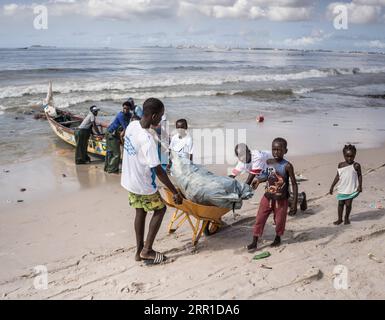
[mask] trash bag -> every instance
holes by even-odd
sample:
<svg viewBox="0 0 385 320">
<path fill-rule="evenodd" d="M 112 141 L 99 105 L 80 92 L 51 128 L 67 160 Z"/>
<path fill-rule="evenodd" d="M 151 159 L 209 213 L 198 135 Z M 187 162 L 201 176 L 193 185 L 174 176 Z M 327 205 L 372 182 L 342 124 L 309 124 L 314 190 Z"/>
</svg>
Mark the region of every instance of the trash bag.
<svg viewBox="0 0 385 320">
<path fill-rule="evenodd" d="M 172 179 L 175 184 L 181 191 L 186 198 L 198 204 L 215 206 L 223 208 L 238 209 L 242 207 L 242 201 L 253 197 L 253 192 L 250 186 L 240 182 L 230 177 L 218 176 L 209 171 L 202 166 L 194 164 L 188 159 L 178 157 L 173 151 L 172 153 L 172 164 L 171 171 Z"/>
</svg>

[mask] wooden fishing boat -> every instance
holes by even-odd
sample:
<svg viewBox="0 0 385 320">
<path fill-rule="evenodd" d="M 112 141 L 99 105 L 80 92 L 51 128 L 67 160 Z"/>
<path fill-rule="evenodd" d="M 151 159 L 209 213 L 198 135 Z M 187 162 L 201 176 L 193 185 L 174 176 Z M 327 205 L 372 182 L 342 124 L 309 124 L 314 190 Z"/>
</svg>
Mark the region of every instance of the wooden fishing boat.
<svg viewBox="0 0 385 320">
<path fill-rule="evenodd" d="M 76 128 L 80 125 L 84 118 L 80 116 L 75 115 L 69 112 L 58 109 L 53 106 L 52 88 L 52 84 L 50 82 L 49 86 L 46 100 L 44 102 L 44 109 L 46 117 L 52 129 L 57 136 L 64 141 L 72 146 L 76 146 L 75 136 L 75 132 Z M 92 133 L 88 142 L 88 147 L 87 151 L 92 154 L 105 157 L 106 153 L 106 142 L 104 134 L 108 126 L 108 124 L 100 122 L 96 122 L 99 132 L 103 134 L 99 136 Z M 51 107 L 51 111 L 54 110 L 53 114 L 48 111 L 47 107 Z"/>
<path fill-rule="evenodd" d="M 76 146 L 75 137 L 75 129 L 80 125 L 84 118 L 72 114 L 72 113 L 56 109 L 58 116 L 54 118 L 46 114 L 49 123 L 52 129 L 57 136 L 64 141 L 69 144 Z M 102 136 L 98 136 L 91 134 L 90 138 L 88 142 L 88 147 L 87 151 L 92 154 L 102 156 L 106 156 L 106 142 L 103 134 Z M 101 123 L 97 123 L 100 132 L 105 132 L 107 128 L 107 124 Z"/>
</svg>

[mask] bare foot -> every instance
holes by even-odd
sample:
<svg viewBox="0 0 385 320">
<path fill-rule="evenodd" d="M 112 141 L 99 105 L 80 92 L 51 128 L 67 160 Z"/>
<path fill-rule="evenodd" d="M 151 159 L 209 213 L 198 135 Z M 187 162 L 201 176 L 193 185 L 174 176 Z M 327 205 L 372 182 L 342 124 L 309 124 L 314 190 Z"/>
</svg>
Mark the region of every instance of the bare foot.
<svg viewBox="0 0 385 320">
<path fill-rule="evenodd" d="M 137 249 L 135 256 L 135 261 L 141 261 L 142 259 L 140 255 L 140 254 L 143 249 L 143 247 L 141 247 Z"/>
<path fill-rule="evenodd" d="M 344 224 L 346 225 L 350 224 L 350 220 L 347 218 L 344 219 Z"/>
<path fill-rule="evenodd" d="M 150 250 L 144 248 L 140 251 L 140 255 L 139 253 L 141 259 L 154 259 L 156 254 L 157 253 L 153 250 L 152 249 Z"/>
<path fill-rule="evenodd" d="M 344 221 L 340 220 L 336 220 L 338 221 L 334 221 L 333 224 L 335 225 L 339 225 Z"/>
<path fill-rule="evenodd" d="M 135 261 L 141 261 L 142 260 L 140 256 L 140 252 L 136 252 L 135 257 Z"/>
</svg>

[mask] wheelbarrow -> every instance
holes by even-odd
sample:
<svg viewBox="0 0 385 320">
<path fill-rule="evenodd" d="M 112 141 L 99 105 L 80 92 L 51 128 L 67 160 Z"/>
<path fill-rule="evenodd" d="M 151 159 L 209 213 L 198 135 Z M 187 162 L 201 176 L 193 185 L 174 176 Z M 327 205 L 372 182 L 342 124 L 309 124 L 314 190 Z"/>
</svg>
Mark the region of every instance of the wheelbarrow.
<svg viewBox="0 0 385 320">
<path fill-rule="evenodd" d="M 192 244 L 196 246 L 202 234 L 203 233 L 208 236 L 217 232 L 222 224 L 221 217 L 230 211 L 232 209 L 226 208 L 221 208 L 214 206 L 201 205 L 186 199 L 179 205 L 174 203 L 173 199 L 173 195 L 169 189 L 162 187 L 159 191 L 165 203 L 170 207 L 176 208 L 175 209 L 168 226 L 168 230 L 169 234 L 174 232 L 187 221 L 191 227 L 193 233 L 192 238 Z"/>
</svg>

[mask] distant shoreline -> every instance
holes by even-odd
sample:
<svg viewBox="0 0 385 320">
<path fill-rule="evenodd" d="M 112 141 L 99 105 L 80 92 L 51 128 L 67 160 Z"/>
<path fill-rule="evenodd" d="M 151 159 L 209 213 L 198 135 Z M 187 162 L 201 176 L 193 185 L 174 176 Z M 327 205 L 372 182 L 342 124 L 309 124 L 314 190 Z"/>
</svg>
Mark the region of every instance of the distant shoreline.
<svg viewBox="0 0 385 320">
<path fill-rule="evenodd" d="M 110 47 L 102 46 L 104 47 L 65 47 L 42 45 L 36 45 L 16 47 L 0 47 L 0 50 L 19 50 L 42 49 L 78 49 L 113 50 L 129 50 L 149 48 L 150 49 L 158 48 L 161 49 L 189 49 L 212 50 L 234 50 L 257 51 L 284 51 L 293 52 L 316 53 L 334 53 L 357 54 L 365 54 L 374 55 L 376 54 L 385 55 L 385 51 L 376 51 L 354 50 L 342 50 L 320 49 L 307 49 L 285 48 L 263 47 L 242 47 L 220 46 L 212 46 L 210 45 L 206 46 L 192 45 L 180 44 L 175 45 L 171 45 L 165 46 L 154 45 L 135 47 L 126 48 Z"/>
</svg>

